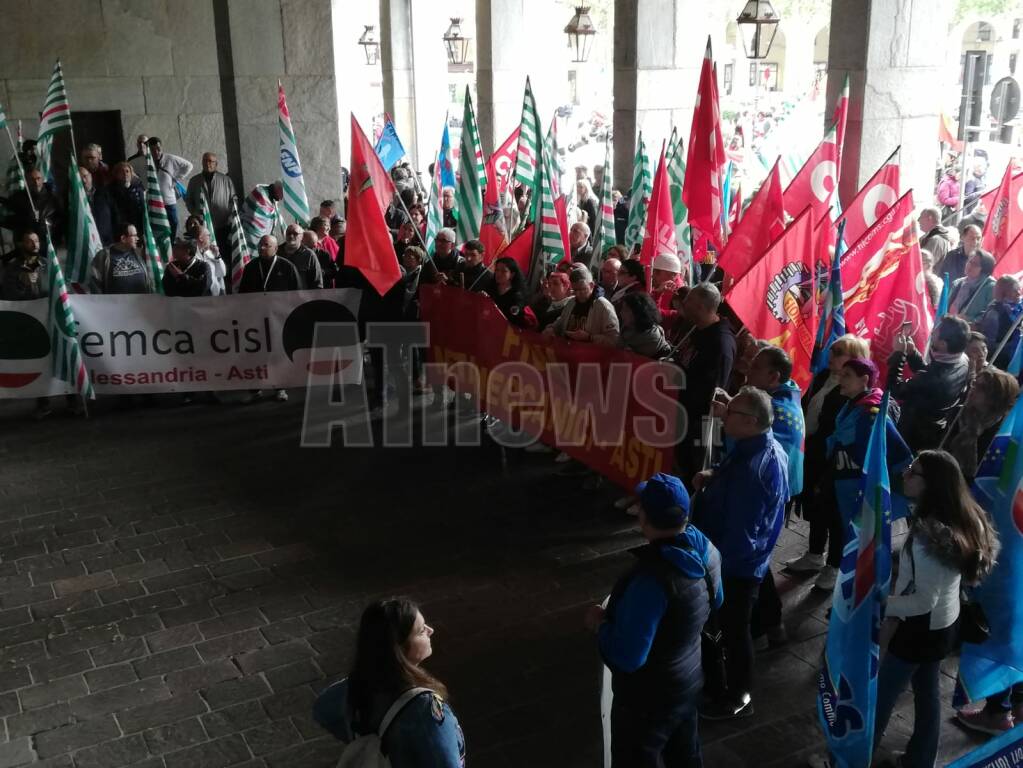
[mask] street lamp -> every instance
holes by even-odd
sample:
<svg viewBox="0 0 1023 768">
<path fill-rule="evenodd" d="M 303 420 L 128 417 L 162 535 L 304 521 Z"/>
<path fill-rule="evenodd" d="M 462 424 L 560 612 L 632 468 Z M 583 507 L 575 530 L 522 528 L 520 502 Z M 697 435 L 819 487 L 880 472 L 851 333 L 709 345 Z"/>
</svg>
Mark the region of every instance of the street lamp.
<svg viewBox="0 0 1023 768">
<path fill-rule="evenodd" d="M 742 35 L 746 58 L 753 60 L 761 60 L 767 57 L 777 31 L 780 18 L 772 6 L 770 0 L 748 0 L 736 21 Z"/>
<path fill-rule="evenodd" d="M 357 43 L 363 47 L 366 58 L 366 65 L 371 66 L 376 65 L 379 59 L 379 53 L 380 47 L 375 35 L 375 25 L 364 25 L 365 28 Z"/>
<path fill-rule="evenodd" d="M 451 23 L 443 36 L 443 40 L 446 47 L 449 64 L 456 65 L 464 65 L 467 59 L 469 43 L 469 38 L 462 35 L 461 27 L 462 18 L 458 17 L 450 18 Z"/>
<path fill-rule="evenodd" d="M 589 15 L 590 8 L 586 6 L 577 6 L 573 17 L 565 27 L 564 32 L 568 35 L 569 45 L 574 51 L 573 62 L 578 63 L 584 63 L 588 60 L 594 36 L 597 31 Z"/>
</svg>

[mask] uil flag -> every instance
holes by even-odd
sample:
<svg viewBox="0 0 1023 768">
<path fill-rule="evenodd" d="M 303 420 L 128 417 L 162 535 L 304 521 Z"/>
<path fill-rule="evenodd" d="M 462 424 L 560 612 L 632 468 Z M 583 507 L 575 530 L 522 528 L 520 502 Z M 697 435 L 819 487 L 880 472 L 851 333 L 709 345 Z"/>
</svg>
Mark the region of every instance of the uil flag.
<svg viewBox="0 0 1023 768">
<path fill-rule="evenodd" d="M 535 187 L 539 163 L 540 141 L 541 127 L 529 78 L 527 75 L 524 93 L 521 118 L 515 158 L 514 173 L 514 180 L 528 189 Z"/>
<path fill-rule="evenodd" d="M 456 196 L 458 214 L 457 222 L 459 241 L 479 238 L 483 209 L 483 188 L 487 181 L 477 126 L 468 85 L 465 91 L 463 119 L 460 143 L 459 172 Z"/>
<path fill-rule="evenodd" d="M 170 257 L 172 234 L 165 203 L 161 191 L 154 159 L 147 145 L 144 149 L 146 160 L 147 174 L 145 194 L 149 222 L 161 260 L 161 264 L 165 264 Z"/>
<path fill-rule="evenodd" d="M 393 241 L 383 216 L 395 193 L 393 184 L 353 114 L 351 120 L 351 141 L 352 151 L 345 261 L 346 265 L 358 268 L 381 297 L 401 276 Z"/>
<path fill-rule="evenodd" d="M 836 130 L 836 179 L 840 178 L 841 172 L 841 160 L 843 151 L 849 107 L 850 81 L 847 73 L 838 98 L 832 118 L 832 122 Z"/>
<path fill-rule="evenodd" d="M 609 136 L 605 142 L 605 156 L 601 186 L 599 192 L 600 212 L 599 231 L 598 236 L 594 238 L 594 242 L 598 244 L 602 258 L 606 256 L 609 250 L 616 245 L 616 237 L 612 197 L 611 156 L 611 145 Z"/>
<path fill-rule="evenodd" d="M 783 193 L 784 202 L 786 213 L 793 216 L 809 205 L 813 208 L 815 219 L 819 219 L 827 214 L 832 204 L 837 186 L 837 165 L 838 159 L 836 139 L 836 126 L 832 125 L 824 138 L 815 151 L 804 164 Z"/>
<path fill-rule="evenodd" d="M 88 279 L 90 265 L 95 254 L 102 249 L 102 245 L 75 158 L 72 156 L 69 166 L 70 185 L 68 214 L 67 269 L 67 276 L 72 286 L 84 286 Z"/>
<path fill-rule="evenodd" d="M 750 202 L 718 259 L 718 264 L 733 282 L 740 280 L 763 255 L 771 243 L 780 236 L 785 229 L 785 223 L 779 165 L 778 160 Z"/>
<path fill-rule="evenodd" d="M 154 291 L 158 294 L 164 294 L 162 282 L 165 261 L 164 252 L 155 236 L 148 204 L 143 209 L 143 244 L 146 253 L 153 282 Z M 148 198 L 148 191 L 145 196 Z"/>
<path fill-rule="evenodd" d="M 959 665 L 959 682 L 956 699 L 974 701 L 997 693 L 1023 681 L 1023 601 L 1018 599 L 1020 581 L 1023 577 L 1023 524 L 1019 510 L 1023 464 L 1023 398 L 1019 398 L 1005 419 L 981 461 L 972 489 L 974 497 L 987 513 L 999 535 L 1001 549 L 994 569 L 978 588 L 973 589 L 972 598 L 984 609 L 990 629 L 989 639 L 982 644 L 963 643 Z"/>
<path fill-rule="evenodd" d="M 625 244 L 630 254 L 634 251 L 635 247 L 641 243 L 644 235 L 646 218 L 652 183 L 649 166 L 641 130 L 638 137 L 630 199 L 630 204 L 625 239 Z"/>
<path fill-rule="evenodd" d="M 878 628 L 882 620 L 891 577 L 891 534 L 892 506 L 887 458 L 887 427 L 890 395 L 886 393 L 875 416 L 868 441 L 856 511 L 845 528 L 845 545 L 833 593 L 831 614 L 822 665 L 818 678 L 817 710 L 829 751 L 837 768 L 861 768 L 870 765 L 873 746 L 879 661 Z"/>
<path fill-rule="evenodd" d="M 48 303 L 48 319 L 51 341 L 52 363 L 52 373 L 54 377 L 70 384 L 82 399 L 95 399 L 95 395 L 84 363 L 79 344 L 77 329 L 63 275 L 55 252 L 52 245 L 52 237 L 47 236 Z"/>
<path fill-rule="evenodd" d="M 870 340 L 872 358 L 881 370 L 882 380 L 886 374 L 885 362 L 893 350 L 894 341 L 904 323 L 909 323 L 910 335 L 918 349 L 926 349 L 933 322 L 922 274 L 922 266 L 911 190 L 896 202 L 844 255 L 841 266 L 847 331 Z"/>
<path fill-rule="evenodd" d="M 37 167 L 42 173 L 44 180 L 52 176 L 51 159 L 54 138 L 57 131 L 63 128 L 72 129 L 71 113 L 60 61 L 58 58 L 54 68 L 41 114 L 36 150 L 37 160 Z"/>
<path fill-rule="evenodd" d="M 230 265 L 232 292 L 237 293 L 239 289 L 244 269 L 251 257 L 236 204 L 233 199 L 230 224 Z"/>
<path fill-rule="evenodd" d="M 726 160 L 721 131 L 720 115 L 710 40 L 709 35 L 702 67 L 692 125 L 682 195 L 683 200 L 688 210 L 688 220 L 694 231 L 694 240 L 709 241 L 719 254 L 724 246 L 721 229 L 721 218 L 723 207 L 723 176 Z"/>
<path fill-rule="evenodd" d="M 871 178 L 865 183 L 837 220 L 846 222 L 846 241 L 853 244 L 899 199 L 900 185 L 899 146 Z"/>
<path fill-rule="evenodd" d="M 1021 211 L 1019 185 L 1013 185 L 1013 163 L 1008 163 L 1002 181 L 988 211 L 988 217 L 983 231 L 982 247 L 994 255 L 997 261 L 1005 254 L 1010 244 L 1023 229 L 1023 211 Z"/>
<path fill-rule="evenodd" d="M 398 136 L 393 121 L 387 119 L 376 145 L 375 150 L 385 170 L 389 172 L 401 159 L 406 153 L 404 148 Z"/>
<path fill-rule="evenodd" d="M 817 310 L 814 274 L 815 258 L 814 218 L 808 207 L 771 246 L 763 257 L 730 289 L 725 298 L 753 336 L 785 350 L 793 362 L 792 380 L 805 392 L 811 381 L 810 367 L 816 330 Z"/>
<path fill-rule="evenodd" d="M 308 225 L 310 212 L 298 150 L 283 87 L 279 79 L 278 84 L 278 120 L 280 159 L 284 192 L 283 204 L 285 208 L 292 216 L 297 223 L 304 227 Z"/>
<path fill-rule="evenodd" d="M 846 333 L 841 273 L 841 260 L 846 250 L 844 235 L 846 226 L 845 222 L 839 222 L 836 244 L 826 294 L 824 299 L 811 368 L 814 376 L 828 367 L 830 345 Z M 829 222 L 824 222 L 824 226 L 830 226 Z"/>
<path fill-rule="evenodd" d="M 653 182 L 653 187 L 647 214 L 646 229 L 640 253 L 640 262 L 646 266 L 649 283 L 653 262 L 658 255 L 665 254 L 676 257 L 678 251 L 676 243 L 675 230 L 665 159 L 664 147 L 662 147 Z"/>
</svg>

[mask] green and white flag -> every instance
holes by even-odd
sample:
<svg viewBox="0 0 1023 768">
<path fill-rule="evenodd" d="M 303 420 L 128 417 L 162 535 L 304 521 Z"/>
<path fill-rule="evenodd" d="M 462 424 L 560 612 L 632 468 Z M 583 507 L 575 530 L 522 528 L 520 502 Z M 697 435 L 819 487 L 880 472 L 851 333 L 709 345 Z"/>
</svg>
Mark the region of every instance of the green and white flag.
<svg viewBox="0 0 1023 768">
<path fill-rule="evenodd" d="M 670 155 L 666 165 L 673 216 L 676 232 L 676 245 L 680 258 L 684 264 L 689 264 L 690 282 L 695 278 L 695 272 L 692 268 L 692 237 L 687 215 L 687 208 L 683 200 L 682 191 L 686 169 L 686 165 L 683 156 L 682 142 L 678 141 L 674 146 L 674 150 Z M 673 139 L 676 137 L 673 131 Z"/>
<path fill-rule="evenodd" d="M 652 178 L 648 158 L 646 154 L 642 133 L 640 131 L 634 162 L 634 172 L 632 184 L 629 213 L 625 239 L 625 244 L 631 255 L 637 246 L 641 246 L 645 233 L 647 210 L 649 199 L 652 193 Z"/>
<path fill-rule="evenodd" d="M 69 196 L 66 270 L 68 279 L 72 285 L 76 284 L 84 286 L 87 282 L 92 259 L 103 248 L 84 186 L 73 155 L 69 167 Z"/>
<path fill-rule="evenodd" d="M 50 178 L 52 171 L 51 167 L 53 143 L 56 132 L 65 127 L 70 130 L 72 126 L 70 108 L 65 86 L 60 60 L 58 59 L 54 67 L 44 104 L 42 109 L 36 149 L 37 161 L 36 167 L 42 172 L 44 180 Z"/>
<path fill-rule="evenodd" d="M 48 305 L 48 318 L 51 341 L 52 363 L 52 376 L 71 384 L 82 399 L 96 399 L 80 349 L 75 322 L 65 280 L 52 244 L 52 236 L 47 236 Z"/>
<path fill-rule="evenodd" d="M 437 154 L 434 166 L 434 175 L 431 184 L 431 194 L 427 206 L 427 224 L 424 242 L 428 257 L 432 258 L 435 251 L 435 240 L 438 232 L 443 226 L 442 195 L 442 184 L 441 179 L 442 171 L 441 153 Z"/>
<path fill-rule="evenodd" d="M 554 164 L 546 145 L 542 153 L 542 171 L 539 214 L 541 229 L 541 252 L 546 265 L 555 265 L 562 261 L 566 256 L 564 243 L 555 205 L 555 201 L 558 195 L 557 180 L 555 176 Z"/>
<path fill-rule="evenodd" d="M 210 236 L 213 243 L 215 244 L 213 223 L 210 208 L 205 194 L 205 190 L 200 184 L 200 203 L 202 211 L 204 226 Z"/>
<path fill-rule="evenodd" d="M 459 176 L 456 193 L 458 238 L 461 243 L 479 237 L 483 212 L 483 188 L 486 183 L 486 175 L 477 125 L 473 109 L 468 84 L 465 91 L 463 119 L 460 143 Z"/>
<path fill-rule="evenodd" d="M 606 257 L 609 250 L 616 245 L 616 236 L 612 195 L 611 156 L 611 141 L 607 138 L 605 146 L 605 159 L 601 186 L 598 193 L 600 206 L 599 237 L 594 237 L 594 242 L 599 244 L 602 259 Z"/>
<path fill-rule="evenodd" d="M 143 209 L 144 247 L 147 255 L 155 293 L 163 295 L 164 291 L 162 284 L 163 273 L 166 260 L 156 238 L 151 221 L 150 209 L 148 204 L 149 192 L 146 192 L 147 204 Z"/>
<path fill-rule="evenodd" d="M 280 159 L 284 192 L 284 207 L 303 228 L 307 227 L 310 219 L 310 212 L 298 150 L 283 87 L 279 79 L 278 86 L 278 119 L 280 146 Z"/>
<path fill-rule="evenodd" d="M 232 206 L 230 224 L 230 277 L 233 294 L 238 292 L 245 267 L 249 262 L 251 257 L 241 220 L 236 203 L 232 199 Z"/>
<path fill-rule="evenodd" d="M 536 185 L 539 166 L 540 140 L 540 123 L 530 82 L 527 76 L 524 94 L 519 136 L 516 153 L 514 180 L 532 191 Z"/>
<path fill-rule="evenodd" d="M 144 151 L 146 159 L 147 175 L 145 192 L 148 221 L 162 264 L 168 263 L 170 257 L 172 234 L 169 219 L 160 186 L 155 162 L 148 147 L 144 145 Z"/>
</svg>

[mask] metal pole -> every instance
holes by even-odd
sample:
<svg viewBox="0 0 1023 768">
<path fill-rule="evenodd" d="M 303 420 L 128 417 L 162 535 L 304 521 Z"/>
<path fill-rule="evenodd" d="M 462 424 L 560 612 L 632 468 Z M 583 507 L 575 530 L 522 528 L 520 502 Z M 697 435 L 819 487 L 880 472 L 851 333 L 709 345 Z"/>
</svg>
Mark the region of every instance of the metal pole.
<svg viewBox="0 0 1023 768">
<path fill-rule="evenodd" d="M 960 160 L 960 176 L 959 180 L 960 186 L 956 217 L 956 225 L 961 222 L 964 203 L 965 189 L 966 160 L 968 153 L 968 147 L 970 135 L 969 117 L 972 113 L 973 97 L 973 82 L 975 74 L 975 61 L 974 57 L 967 55 L 965 65 L 964 78 L 965 96 L 960 115 L 960 122 L 963 132 L 963 149 Z"/>
</svg>

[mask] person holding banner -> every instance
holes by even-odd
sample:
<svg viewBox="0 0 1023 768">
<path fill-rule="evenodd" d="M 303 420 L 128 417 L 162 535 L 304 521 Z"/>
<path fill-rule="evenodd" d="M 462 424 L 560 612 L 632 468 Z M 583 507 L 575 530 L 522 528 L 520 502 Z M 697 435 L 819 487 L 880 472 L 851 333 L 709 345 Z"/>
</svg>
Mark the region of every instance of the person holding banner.
<svg viewBox="0 0 1023 768">
<path fill-rule="evenodd" d="M 572 288 L 573 296 L 566 305 L 561 315 L 544 333 L 563 337 L 573 341 L 599 343 L 613 346 L 617 343 L 619 335 L 619 322 L 613 307 L 607 299 L 597 296 L 593 277 L 588 268 L 580 265 L 573 268 L 569 276 Z"/>
<path fill-rule="evenodd" d="M 903 489 L 915 505 L 910 531 L 899 556 L 898 578 L 893 595 L 887 601 L 886 620 L 899 622 L 878 673 L 875 747 L 880 741 L 899 696 L 911 682 L 914 696 L 914 731 L 898 764 L 907 768 L 932 768 L 937 758 L 941 719 L 940 664 L 957 646 L 956 622 L 959 616 L 961 585 L 976 585 L 991 572 L 999 549 L 998 537 L 986 514 L 972 496 L 954 457 L 945 451 L 925 450 L 903 472 Z"/>
<path fill-rule="evenodd" d="M 701 632 L 710 614 L 722 607 L 723 597 L 720 554 L 701 531 L 688 522 L 691 499 L 680 479 L 660 472 L 638 486 L 640 530 L 647 543 L 630 551 L 636 564 L 616 582 L 605 609 L 597 604 L 588 610 L 586 625 L 597 634 L 600 653 L 612 676 L 611 735 L 612 766 L 624 768 L 670 766 L 674 768 L 700 768 L 703 764 L 698 732 L 697 709 L 703 683 L 701 664 Z"/>
</svg>

